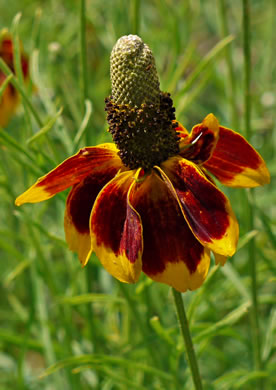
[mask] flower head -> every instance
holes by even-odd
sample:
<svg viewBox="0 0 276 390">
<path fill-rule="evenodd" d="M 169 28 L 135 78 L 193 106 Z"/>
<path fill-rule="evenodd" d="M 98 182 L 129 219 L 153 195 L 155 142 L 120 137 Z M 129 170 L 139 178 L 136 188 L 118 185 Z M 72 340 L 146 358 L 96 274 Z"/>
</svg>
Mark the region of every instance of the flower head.
<svg viewBox="0 0 276 390">
<path fill-rule="evenodd" d="M 111 53 L 112 96 L 106 99 L 107 120 L 114 143 L 108 143 L 82 149 L 39 180 L 16 200 L 16 205 L 39 202 L 50 198 L 67 188 L 72 187 L 67 199 L 64 223 L 66 239 L 71 250 L 76 251 L 81 262 L 85 266 L 94 250 L 107 271 L 122 282 L 132 283 L 137 281 L 142 270 L 152 279 L 172 286 L 179 291 L 194 290 L 202 284 L 207 274 L 210 262 L 210 251 L 214 253 L 217 262 L 224 264 L 227 257 L 235 254 L 239 232 L 238 224 L 228 199 L 217 187 L 210 173 L 226 185 L 236 187 L 255 187 L 269 182 L 269 173 L 262 158 L 244 138 L 232 130 L 221 126 L 213 114 L 209 115 L 189 133 L 175 118 L 173 104 L 169 94 L 160 92 L 157 73 L 152 53 L 139 37 L 131 35 L 119 39 Z"/>
<path fill-rule="evenodd" d="M 8 83 L 0 99 L 0 127 L 6 126 L 13 115 L 18 105 L 20 100 L 19 95 L 17 91 L 10 82 Z M 14 66 L 14 51 L 12 39 L 10 35 L 6 29 L 3 29 L 0 33 L 0 58 L 6 63 L 13 73 L 15 73 Z M 29 78 L 29 67 L 28 60 L 27 56 L 23 52 L 23 48 L 21 48 L 21 64 L 23 75 L 26 82 Z M 0 70 L 0 87 L 4 82 L 6 78 L 5 74 Z"/>
</svg>

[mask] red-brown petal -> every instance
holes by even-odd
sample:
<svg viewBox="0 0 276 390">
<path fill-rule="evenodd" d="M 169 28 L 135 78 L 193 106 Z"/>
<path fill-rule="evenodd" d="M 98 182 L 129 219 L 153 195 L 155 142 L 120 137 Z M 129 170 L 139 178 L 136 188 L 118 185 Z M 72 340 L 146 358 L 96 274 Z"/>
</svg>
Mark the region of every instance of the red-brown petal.
<svg viewBox="0 0 276 390">
<path fill-rule="evenodd" d="M 269 172 L 264 161 L 258 152 L 239 134 L 230 129 L 224 127 L 220 127 L 219 138 L 218 142 L 212 156 L 204 165 L 213 175 L 225 185 L 233 187 L 254 187 L 268 183 L 270 180 Z"/>
<path fill-rule="evenodd" d="M 131 171 L 121 173 L 108 183 L 99 194 L 93 206 L 90 222 L 90 227 L 92 246 L 102 264 L 109 273 L 122 282 L 133 283 L 137 281 L 141 272 L 142 265 L 141 258 L 143 248 L 142 231 L 142 226 L 139 214 L 135 210 L 129 202 L 129 193 L 139 172 Z"/>
<path fill-rule="evenodd" d="M 180 142 L 180 155 L 184 158 L 192 161 L 197 164 L 200 164 L 208 160 L 211 156 L 216 146 L 218 140 L 219 130 L 219 124 L 217 119 L 213 114 L 209 114 L 203 121 L 202 123 L 197 125 L 193 127 L 191 134 L 189 137 Z"/>
<path fill-rule="evenodd" d="M 168 160 L 161 165 L 162 169 L 156 167 L 159 171 L 168 187 L 171 191 L 178 198 L 185 218 L 196 238 L 204 245 L 215 252 L 225 256 L 232 256 L 235 252 L 237 244 L 239 232 L 238 224 L 229 201 L 225 195 L 211 182 L 205 176 L 195 164 L 180 157 L 175 157 Z"/>
<path fill-rule="evenodd" d="M 185 127 L 179 122 L 174 120 L 174 121 L 172 122 L 177 124 L 177 128 L 176 126 L 175 130 L 178 134 L 181 140 L 188 139 L 189 137 L 189 133 Z"/>
<path fill-rule="evenodd" d="M 114 168 L 117 172 L 123 165 L 117 154 L 117 150 L 114 144 L 109 143 L 105 144 L 102 144 L 95 147 L 87 147 L 83 148 L 76 154 L 66 160 L 53 170 L 46 175 L 42 177 L 32 186 L 25 192 L 16 199 L 15 204 L 19 206 L 24 203 L 36 203 L 51 198 L 57 193 L 62 191 L 73 185 L 82 181 L 86 176 L 96 174 L 103 171 L 109 167 Z"/>
<path fill-rule="evenodd" d="M 85 265 L 89 259 L 92 249 L 90 235 L 90 227 L 89 223 L 91 211 L 96 198 L 99 193 L 106 184 L 115 177 L 118 169 L 111 164 L 108 166 L 104 165 L 101 170 L 99 170 L 88 176 L 81 182 L 73 186 L 67 198 L 65 215 L 64 220 L 64 224 L 66 240 L 70 249 L 78 254 L 79 259 L 82 264 Z"/>
<path fill-rule="evenodd" d="M 141 217 L 143 228 L 143 235 L 144 247 L 142 259 L 143 266 L 142 270 L 151 278 L 156 281 L 168 284 L 180 291 L 192 290 L 198 288 L 203 282 L 208 272 L 210 256 L 209 250 L 204 248 L 194 236 L 188 226 L 182 214 L 181 210 L 177 201 L 166 185 L 156 172 L 153 172 L 142 181 L 136 182 L 133 186 L 130 195 L 130 201 Z"/>
</svg>

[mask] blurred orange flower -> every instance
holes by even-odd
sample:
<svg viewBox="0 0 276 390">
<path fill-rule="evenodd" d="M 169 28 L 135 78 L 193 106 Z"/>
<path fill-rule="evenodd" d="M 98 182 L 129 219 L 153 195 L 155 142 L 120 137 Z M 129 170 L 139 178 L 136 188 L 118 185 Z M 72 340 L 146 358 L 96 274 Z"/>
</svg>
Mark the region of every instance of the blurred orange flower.
<svg viewBox="0 0 276 390">
<path fill-rule="evenodd" d="M 4 90 L 0 99 L 0 127 L 6 126 L 11 118 L 13 116 L 20 101 L 20 97 L 18 92 L 11 83 L 8 83 Z M 14 61 L 13 44 L 11 36 L 8 31 L 5 29 L 0 32 L 0 58 L 6 63 L 13 73 L 15 73 L 14 65 Z M 29 63 L 27 55 L 23 51 L 23 46 L 21 49 L 21 62 L 22 70 L 25 81 L 29 81 Z M 0 70 L 0 89 L 3 84 L 7 76 Z"/>
</svg>

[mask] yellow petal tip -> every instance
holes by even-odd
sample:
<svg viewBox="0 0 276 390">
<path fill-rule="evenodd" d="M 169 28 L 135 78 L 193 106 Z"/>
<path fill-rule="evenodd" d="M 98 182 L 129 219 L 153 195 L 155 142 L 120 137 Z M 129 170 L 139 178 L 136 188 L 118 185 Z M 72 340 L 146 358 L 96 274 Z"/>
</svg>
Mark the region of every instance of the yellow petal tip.
<svg viewBox="0 0 276 390">
<path fill-rule="evenodd" d="M 262 185 L 269 184 L 270 182 L 270 173 L 265 163 L 264 161 L 260 169 L 260 176 L 261 180 L 260 181 L 260 185 Z"/>
<path fill-rule="evenodd" d="M 85 258 L 80 258 L 80 257 L 79 255 L 79 259 L 81 263 L 82 268 L 84 268 L 87 264 L 91 256 L 92 252 L 92 247 L 89 252 Z"/>
<path fill-rule="evenodd" d="M 91 243 L 94 249 L 96 254 L 103 266 L 106 270 L 108 272 L 114 277 L 118 280 L 125 283 L 132 284 L 136 283 L 139 279 L 142 267 L 141 257 L 141 253 L 134 264 L 130 262 L 127 258 L 125 254 L 116 255 L 109 249 L 102 246 L 97 246 L 96 243 Z"/>
<path fill-rule="evenodd" d="M 216 132 L 220 131 L 219 130 L 219 122 L 215 116 L 213 115 L 215 114 L 210 113 L 204 118 L 203 123 L 205 126 L 211 129 Z"/>
<path fill-rule="evenodd" d="M 22 202 L 20 200 L 20 196 L 16 198 L 15 202 L 14 202 L 16 206 L 21 206 Z"/>
<path fill-rule="evenodd" d="M 20 206 L 25 203 L 37 203 L 48 199 L 54 196 L 55 194 L 52 195 L 47 192 L 43 187 L 40 187 L 35 184 L 23 193 L 16 198 L 15 203 L 16 206 Z"/>
<path fill-rule="evenodd" d="M 221 255 L 217 253 L 214 253 L 213 251 L 215 259 L 215 263 L 216 265 L 221 264 L 219 265 L 224 266 L 228 258 L 227 256 Z"/>
</svg>

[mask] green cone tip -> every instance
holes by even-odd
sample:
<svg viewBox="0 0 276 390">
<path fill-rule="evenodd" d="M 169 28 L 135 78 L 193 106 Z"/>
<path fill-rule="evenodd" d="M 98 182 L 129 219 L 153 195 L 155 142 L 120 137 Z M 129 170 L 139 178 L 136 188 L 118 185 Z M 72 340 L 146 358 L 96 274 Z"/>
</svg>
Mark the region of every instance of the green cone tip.
<svg viewBox="0 0 276 390">
<path fill-rule="evenodd" d="M 158 105 L 160 104 L 160 93 L 159 80 L 153 55 L 151 49 L 142 40 L 138 35 L 129 35 L 127 36 L 122 36 L 116 43 L 111 52 L 110 66 L 112 89 L 112 95 L 113 99 L 116 104 L 127 104 L 133 107 L 139 107 L 144 103 Z"/>
</svg>

